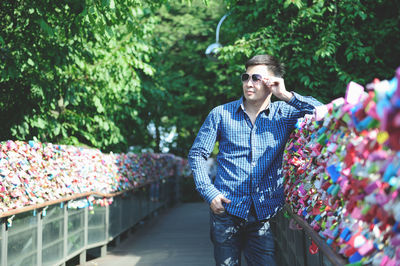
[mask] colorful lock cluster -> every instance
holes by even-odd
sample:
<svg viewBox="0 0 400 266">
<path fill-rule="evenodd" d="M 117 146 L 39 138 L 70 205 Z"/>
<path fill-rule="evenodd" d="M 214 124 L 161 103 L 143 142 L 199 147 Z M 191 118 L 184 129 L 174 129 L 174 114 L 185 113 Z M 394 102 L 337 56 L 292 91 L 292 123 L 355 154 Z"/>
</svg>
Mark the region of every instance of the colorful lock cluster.
<svg viewBox="0 0 400 266">
<path fill-rule="evenodd" d="M 285 190 L 287 202 L 295 213 L 305 219 L 308 223 L 327 243 L 339 255 L 346 259 L 350 265 L 400 265 L 400 103 L 400 68 L 398 68 L 394 78 L 382 81 L 376 80 L 364 87 L 353 82 L 348 83 L 345 98 L 339 98 L 326 105 L 317 108 L 314 114 L 299 121 L 285 152 Z"/>
<path fill-rule="evenodd" d="M 86 148 L 63 145 L 56 145 L 49 143 L 13 141 L 0 142 L 0 213 L 27 206 L 39 204 L 80 193 L 92 192 L 105 193 L 111 193 L 134 188 L 146 182 L 158 180 L 169 176 L 182 175 L 187 168 L 186 160 L 171 154 L 144 153 L 139 155 L 133 153 L 119 154 L 106 154 L 97 149 Z M 85 207 L 95 204 L 106 205 L 112 203 L 112 198 L 96 198 L 92 196 L 85 201 L 67 203 L 72 207 Z"/>
</svg>

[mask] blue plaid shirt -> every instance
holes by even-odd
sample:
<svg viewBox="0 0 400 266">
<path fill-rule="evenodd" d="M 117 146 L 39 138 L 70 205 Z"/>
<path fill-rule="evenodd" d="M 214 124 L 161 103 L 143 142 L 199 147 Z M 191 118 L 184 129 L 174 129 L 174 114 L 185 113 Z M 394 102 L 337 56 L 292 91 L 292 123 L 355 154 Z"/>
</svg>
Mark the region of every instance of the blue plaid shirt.
<svg viewBox="0 0 400 266">
<path fill-rule="evenodd" d="M 281 101 L 271 102 L 267 108 L 258 115 L 253 126 L 244 108 L 243 98 L 217 107 L 212 110 L 201 127 L 188 156 L 189 161 L 193 174 L 197 190 L 209 204 L 218 194 L 222 194 L 232 202 L 228 204 L 223 203 L 227 213 L 246 219 L 253 201 L 258 220 L 268 219 L 275 215 L 284 206 L 284 192 L 282 168 L 283 155 L 286 143 L 298 119 L 306 114 L 313 114 L 314 106 L 321 105 L 318 101 L 311 97 L 305 97 L 293 92 L 294 96 L 288 103 Z M 219 152 L 217 156 L 217 173 L 214 184 L 208 175 L 206 168 L 206 161 L 213 149 L 216 141 L 219 141 Z"/>
</svg>

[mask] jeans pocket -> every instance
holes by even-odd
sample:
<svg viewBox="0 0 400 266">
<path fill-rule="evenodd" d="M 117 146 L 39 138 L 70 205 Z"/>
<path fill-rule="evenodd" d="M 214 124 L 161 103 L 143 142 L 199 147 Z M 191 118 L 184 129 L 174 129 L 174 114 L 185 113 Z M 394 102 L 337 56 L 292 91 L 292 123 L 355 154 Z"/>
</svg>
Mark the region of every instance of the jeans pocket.
<svg viewBox="0 0 400 266">
<path fill-rule="evenodd" d="M 211 209 L 211 214 L 215 216 L 216 217 L 225 218 L 223 217 L 228 217 L 228 214 L 225 209 L 224 212 L 220 213 L 214 213 Z"/>
<path fill-rule="evenodd" d="M 228 243 L 235 235 L 238 231 L 239 227 L 235 224 L 231 216 L 225 211 L 224 213 L 220 214 L 216 214 L 211 211 L 211 237 L 212 241 L 217 243 L 220 244 Z"/>
</svg>

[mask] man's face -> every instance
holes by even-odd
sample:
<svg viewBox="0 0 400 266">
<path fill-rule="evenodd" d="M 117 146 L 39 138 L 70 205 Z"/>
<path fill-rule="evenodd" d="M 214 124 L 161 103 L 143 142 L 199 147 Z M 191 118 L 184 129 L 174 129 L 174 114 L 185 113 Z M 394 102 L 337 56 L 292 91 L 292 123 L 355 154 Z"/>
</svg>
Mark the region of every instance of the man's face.
<svg viewBox="0 0 400 266">
<path fill-rule="evenodd" d="M 264 101 L 271 93 L 270 87 L 269 89 L 263 80 L 259 80 L 255 81 L 252 78 L 254 74 L 257 74 L 264 79 L 268 77 L 272 77 L 274 75 L 268 69 L 267 65 L 256 65 L 254 66 L 249 66 L 246 71 L 249 76 L 248 80 L 242 81 L 243 89 L 244 96 L 247 101 L 251 102 L 255 102 Z"/>
</svg>

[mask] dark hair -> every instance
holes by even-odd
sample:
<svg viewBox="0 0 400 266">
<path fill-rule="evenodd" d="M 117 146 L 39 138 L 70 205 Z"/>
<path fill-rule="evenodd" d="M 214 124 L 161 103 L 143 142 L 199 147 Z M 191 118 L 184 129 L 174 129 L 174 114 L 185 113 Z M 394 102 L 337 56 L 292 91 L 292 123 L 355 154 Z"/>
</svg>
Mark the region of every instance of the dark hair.
<svg viewBox="0 0 400 266">
<path fill-rule="evenodd" d="M 271 72 L 276 76 L 279 77 L 283 77 L 284 73 L 285 73 L 284 64 L 279 61 L 278 59 L 273 56 L 266 54 L 262 55 L 257 55 L 248 60 L 245 65 L 246 69 L 250 66 L 259 65 L 266 65 Z"/>
</svg>

